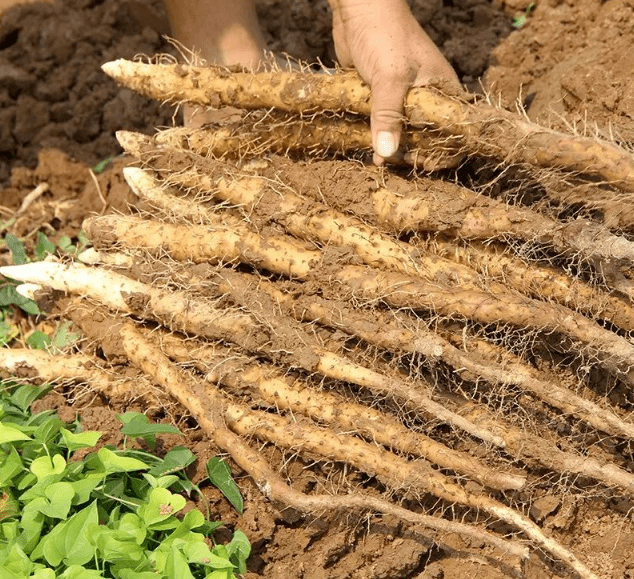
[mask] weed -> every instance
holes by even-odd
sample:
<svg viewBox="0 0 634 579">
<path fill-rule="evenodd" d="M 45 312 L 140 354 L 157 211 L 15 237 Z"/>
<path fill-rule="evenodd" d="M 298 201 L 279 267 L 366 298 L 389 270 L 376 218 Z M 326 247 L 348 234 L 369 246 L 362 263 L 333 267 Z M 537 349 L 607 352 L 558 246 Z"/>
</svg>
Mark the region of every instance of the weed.
<svg viewBox="0 0 634 579">
<path fill-rule="evenodd" d="M 223 523 L 208 521 L 197 508 L 182 514 L 186 501 L 180 491 L 197 489 L 182 472 L 195 458 L 189 449 L 174 448 L 163 459 L 142 450 L 103 447 L 78 460 L 73 457 L 75 451 L 94 447 L 101 435 L 93 431 L 81 432 L 80 423 L 66 424 L 51 410 L 32 415 L 29 409 L 31 403 L 45 392 L 46 388 L 4 382 L 0 387 L 0 565 L 0 576 L 9 577 L 106 579 L 228 579 L 245 572 L 250 546 L 245 534 L 236 530 L 230 544 L 210 546 L 206 539 Z M 150 424 L 140 413 L 126 413 L 120 417 L 124 425 L 122 432 L 152 442 L 158 432 L 178 432 L 176 428 Z M 220 488 L 224 494 L 233 492 L 235 484 L 229 477 Z"/>
<path fill-rule="evenodd" d="M 531 2 L 527 7 L 523 13 L 513 18 L 512 23 L 513 28 L 518 29 L 524 26 L 527 20 L 529 15 L 534 8 L 536 3 Z"/>
<path fill-rule="evenodd" d="M 34 261 L 42 261 L 50 255 L 61 254 L 66 254 L 74 257 L 83 251 L 89 243 L 83 231 L 79 231 L 77 244 L 73 244 L 71 238 L 61 235 L 56 244 L 49 240 L 47 236 L 38 231 L 32 258 L 28 256 L 23 242 L 12 234 L 8 234 L 3 238 L 11 254 L 11 262 L 16 265 L 20 265 Z M 17 307 L 29 315 L 38 315 L 42 313 L 34 301 L 19 294 L 16 290 L 18 283 L 10 279 L 0 277 L 0 347 L 7 345 L 19 335 L 19 330 L 12 321 Z M 80 336 L 69 331 L 70 324 L 62 324 L 51 337 L 40 331 L 35 331 L 26 339 L 26 343 L 31 347 L 38 349 L 51 349 L 56 352 L 75 341 Z"/>
</svg>

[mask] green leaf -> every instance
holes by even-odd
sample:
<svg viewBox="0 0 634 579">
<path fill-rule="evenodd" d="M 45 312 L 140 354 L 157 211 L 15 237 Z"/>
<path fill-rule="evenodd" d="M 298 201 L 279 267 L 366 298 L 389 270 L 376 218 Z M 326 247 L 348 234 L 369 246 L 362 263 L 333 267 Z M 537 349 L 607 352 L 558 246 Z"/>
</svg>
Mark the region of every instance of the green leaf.
<svg viewBox="0 0 634 579">
<path fill-rule="evenodd" d="M 29 436 L 23 433 L 18 426 L 15 426 L 11 424 L 4 423 L 0 423 L 0 444 L 2 444 L 19 441 L 26 440 L 32 440 Z"/>
<path fill-rule="evenodd" d="M 0 320 L 0 347 L 4 347 L 9 344 L 19 335 L 19 331 L 15 325 L 10 322 L 4 320 Z"/>
<path fill-rule="evenodd" d="M 251 552 L 251 545 L 246 535 L 241 530 L 236 530 L 230 543 L 226 544 L 226 548 L 230 559 L 236 566 L 238 570 L 238 573 L 243 574 L 247 572 L 246 562 Z"/>
<path fill-rule="evenodd" d="M 7 284 L 0 287 L 0 306 L 9 306 L 14 305 L 19 307 L 27 313 L 33 315 L 37 315 L 41 313 L 35 302 L 19 294 L 16 289 L 16 286 L 11 284 Z"/>
<path fill-rule="evenodd" d="M 152 423 L 146 415 L 136 412 L 128 412 L 116 416 L 125 424 L 121 432 L 128 436 L 141 437 L 147 434 L 169 433 L 182 434 L 179 429 L 171 425 Z"/>
<path fill-rule="evenodd" d="M 216 457 L 212 457 L 207 463 L 206 468 L 209 479 L 223 494 L 241 515 L 243 512 L 243 500 L 236 484 L 233 480 L 231 476 L 230 468 L 226 462 Z"/>
<path fill-rule="evenodd" d="M 204 541 L 190 541 L 183 546 L 183 551 L 189 562 L 195 564 L 200 564 L 208 566 L 214 569 L 226 569 L 230 571 L 233 571 L 234 566 L 228 558 L 221 557 L 211 551 L 208 546 Z"/>
<path fill-rule="evenodd" d="M 36 245 L 34 249 L 34 253 L 38 261 L 42 260 L 48 255 L 53 255 L 56 250 L 55 244 L 50 241 L 42 232 L 38 232 L 37 237 L 37 241 Z"/>
<path fill-rule="evenodd" d="M 91 244 L 82 228 L 77 235 L 77 244 L 73 253 L 74 256 L 78 256 L 82 252 Z"/>
<path fill-rule="evenodd" d="M 97 454 L 103 468 L 107 473 L 122 472 L 129 472 L 148 469 L 148 465 L 141 461 L 133 458 L 122 456 L 106 448 L 101 448 Z"/>
<path fill-rule="evenodd" d="M 29 554 L 32 560 L 36 559 L 32 552 L 38 544 L 44 524 L 45 516 L 41 513 L 31 507 L 31 504 L 27 504 L 23 511 L 20 523 L 22 528 L 22 532 L 19 538 L 19 543 L 25 552 Z"/>
<path fill-rule="evenodd" d="M 87 531 L 94 526 L 98 526 L 97 504 L 95 500 L 91 505 L 70 518 L 65 538 L 65 556 L 64 563 L 69 566 L 74 564 L 83 565 L 92 559 L 94 555 L 94 546 L 90 544 L 87 538 Z"/>
<path fill-rule="evenodd" d="M 97 558 L 120 565 L 125 564 L 130 567 L 137 567 L 139 563 L 145 559 L 145 554 L 144 550 L 140 545 L 125 534 L 113 529 L 103 526 L 92 527 L 89 533 L 88 539 L 97 548 Z"/>
<path fill-rule="evenodd" d="M 46 502 L 37 509 L 45 515 L 51 518 L 65 519 L 70 509 L 72 500 L 75 495 L 74 489 L 71 483 L 67 482 L 57 482 L 46 487 L 43 500 Z"/>
<path fill-rule="evenodd" d="M 169 488 L 175 483 L 179 481 L 179 477 L 175 475 L 169 475 L 158 477 L 158 478 L 148 473 L 144 473 L 143 476 L 152 488 Z"/>
<path fill-rule="evenodd" d="M 136 438 L 141 436 L 150 448 L 154 448 L 156 443 L 156 434 L 167 433 L 182 434 L 176 427 L 169 425 L 150 423 L 149 419 L 146 415 L 136 412 L 127 412 L 116 417 L 123 422 L 124 426 L 121 431 L 124 435 Z"/>
<path fill-rule="evenodd" d="M 140 507 L 137 512 L 146 524 L 148 528 L 155 528 L 162 523 L 171 517 L 185 506 L 186 502 L 185 498 L 179 495 L 173 494 L 166 489 L 162 488 L 155 488 L 150 491 L 149 498 L 149 503 Z M 172 528 L 178 525 L 178 521 L 175 519 L 176 525 L 170 524 L 168 528 Z"/>
<path fill-rule="evenodd" d="M 12 394 L 10 399 L 12 403 L 19 407 L 25 413 L 29 410 L 32 403 L 52 389 L 51 385 L 36 386 L 31 384 L 23 384 Z"/>
<path fill-rule="evenodd" d="M 92 169 L 94 173 L 98 174 L 104 171 L 107 166 L 113 161 L 123 156 L 123 154 L 119 154 L 119 155 L 107 157 L 95 165 Z"/>
<path fill-rule="evenodd" d="M 225 569 L 227 570 L 215 570 L 211 573 L 206 575 L 204 579 L 234 579 L 234 575 L 232 570 Z"/>
<path fill-rule="evenodd" d="M 183 517 L 182 524 L 185 527 L 189 530 L 196 529 L 204 525 L 205 522 L 205 518 L 201 511 L 197 509 L 192 509 Z"/>
<path fill-rule="evenodd" d="M 188 449 L 184 447 L 175 447 L 168 452 L 163 459 L 162 463 L 158 464 L 151 469 L 148 473 L 155 476 L 159 476 L 176 472 L 184 469 L 196 460 L 196 456 Z"/>
<path fill-rule="evenodd" d="M 156 579 L 163 576 L 158 574 L 154 571 L 146 571 L 140 572 L 135 570 L 129 569 L 119 569 L 118 572 L 120 579 Z"/>
<path fill-rule="evenodd" d="M 13 445 L 8 453 L 4 456 L 0 462 L 0 488 L 7 486 L 10 481 L 18 474 L 23 471 L 24 467 L 20 456 Z"/>
<path fill-rule="evenodd" d="M 92 559 L 95 553 L 95 547 L 88 541 L 89 531 L 92 527 L 98 526 L 97 504 L 95 500 L 91 505 L 83 509 L 67 520 L 57 525 L 45 539 L 45 543 L 42 550 L 45 558 L 51 566 L 56 567 L 63 561 L 67 565 L 84 565 Z"/>
<path fill-rule="evenodd" d="M 210 521 L 206 520 L 203 526 L 198 530 L 206 536 L 212 535 L 216 530 L 225 524 L 221 521 Z"/>
<path fill-rule="evenodd" d="M 119 522 L 118 529 L 120 532 L 128 536 L 132 539 L 139 545 L 141 545 L 145 539 L 147 532 L 146 528 L 139 516 L 133 513 L 126 513 L 121 518 Z"/>
<path fill-rule="evenodd" d="M 72 240 L 67 236 L 61 236 L 58 240 L 58 246 L 60 250 L 66 253 L 70 253 L 72 254 L 76 253 L 76 247 L 72 244 Z"/>
<path fill-rule="evenodd" d="M 52 459 L 47 456 L 43 456 L 38 458 L 31 463 L 30 471 L 36 476 L 39 481 L 46 477 L 63 473 L 66 467 L 66 461 L 61 455 L 57 454 L 52 457 Z"/>
<path fill-rule="evenodd" d="M 523 14 L 520 15 L 513 18 L 512 23 L 513 28 L 519 29 L 524 26 L 527 20 L 530 13 L 533 9 L 536 3 L 532 2 L 528 6 Z"/>
<path fill-rule="evenodd" d="M 16 304 L 16 299 L 25 299 L 17 293 L 15 289 L 15 285 L 5 284 L 0 287 L 0 306 L 10 306 Z"/>
<path fill-rule="evenodd" d="M 46 414 L 42 413 L 36 416 L 43 418 L 33 433 L 33 437 L 36 441 L 40 442 L 49 447 L 58 436 L 61 429 L 65 424 L 56 412 L 51 412 Z M 49 452 L 54 449 L 49 448 Z"/>
<path fill-rule="evenodd" d="M 25 312 L 30 315 L 39 315 L 42 313 L 39 308 L 35 302 L 23 296 L 18 296 L 21 298 L 21 302 L 16 302 L 16 305 Z"/>
<path fill-rule="evenodd" d="M 5 237 L 5 241 L 11 252 L 13 264 L 18 265 L 26 264 L 28 260 L 25 249 L 23 244 L 17 237 L 12 234 L 7 234 Z"/>
<path fill-rule="evenodd" d="M 174 547 L 168 554 L 164 571 L 169 579 L 195 579 L 189 567 L 187 560 L 181 551 Z"/>
<path fill-rule="evenodd" d="M 11 573 L 20 574 L 24 576 L 29 576 L 35 565 L 18 545 L 14 544 L 8 550 L 1 559 L 3 571 Z M 5 577 L 5 574 L 0 575 L 0 576 Z"/>
<path fill-rule="evenodd" d="M 63 440 L 60 444 L 72 451 L 84 448 L 90 448 L 95 446 L 102 435 L 96 431 L 89 431 L 78 433 L 73 433 L 62 427 L 60 431 Z"/>
<path fill-rule="evenodd" d="M 73 501 L 73 505 L 79 505 L 88 501 L 94 489 L 102 483 L 103 479 L 103 475 L 99 473 L 91 473 L 78 480 L 71 482 L 72 487 L 75 494 Z"/>
<path fill-rule="evenodd" d="M 102 579 L 105 577 L 100 572 L 96 570 L 88 569 L 81 565 L 70 565 L 59 577 L 59 579 Z"/>
<path fill-rule="evenodd" d="M 19 481 L 17 488 L 20 491 L 32 485 L 36 484 L 37 478 L 33 473 L 29 472 L 22 477 Z"/>
<path fill-rule="evenodd" d="M 70 332 L 71 322 L 64 322 L 56 330 L 51 340 L 51 345 L 55 351 L 59 351 L 74 343 L 81 337 L 81 333 L 77 332 Z"/>
<path fill-rule="evenodd" d="M 63 543 L 67 525 L 69 522 L 68 520 L 59 523 L 43 538 L 31 553 L 31 559 L 36 560 L 44 557 L 49 565 L 56 567 L 60 564 L 64 557 Z"/>
<path fill-rule="evenodd" d="M 26 339 L 26 344 L 31 348 L 44 351 L 47 351 L 51 341 L 48 335 L 40 330 L 32 332 Z"/>
<path fill-rule="evenodd" d="M 0 535 L 7 544 L 15 542 L 17 538 L 20 531 L 19 527 L 19 521 L 8 521 L 0 523 Z"/>
</svg>

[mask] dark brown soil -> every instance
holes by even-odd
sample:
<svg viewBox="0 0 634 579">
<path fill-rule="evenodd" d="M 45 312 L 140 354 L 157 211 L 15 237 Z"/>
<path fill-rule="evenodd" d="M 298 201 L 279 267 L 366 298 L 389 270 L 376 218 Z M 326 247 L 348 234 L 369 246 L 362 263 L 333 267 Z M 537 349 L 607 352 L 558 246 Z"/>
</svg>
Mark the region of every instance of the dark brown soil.
<svg viewBox="0 0 634 579">
<path fill-rule="evenodd" d="M 76 236 L 86 215 L 126 210 L 133 199 L 120 175 L 125 159 L 117 159 L 94 181 L 88 168 L 120 153 L 113 131 L 125 129 L 151 133 L 155 127 L 172 124 L 175 112 L 118 87 L 101 72 L 99 65 L 111 59 L 174 51 L 161 35 L 169 32 L 159 0 L 56 0 L 13 7 L 3 13 L 0 1 L 0 185 L 0 212 L 3 222 L 12 216 L 28 193 L 42 181 L 50 188 L 10 229 L 21 238 L 40 230 L 54 239 L 60 235 Z M 413 10 L 469 88 L 476 90 L 482 76 L 486 89 L 509 103 L 521 100 L 530 117 L 555 126 L 574 125 L 581 131 L 599 131 L 627 143 L 634 144 L 634 0 L 539 0 L 523 26 L 514 32 L 510 20 L 530 4 L 521 0 L 412 0 Z M 516 578 L 545 579 L 555 576 L 535 557 L 520 571 L 472 558 L 463 540 L 452 535 L 439 542 L 385 519 L 331 521 L 305 520 L 266 501 L 255 485 L 236 472 L 246 503 L 245 514 L 239 519 L 216 489 L 204 488 L 215 516 L 246 531 L 255 548 L 249 566 L 251 578 L 367 579 Z M 554 499 L 546 492 L 535 513 L 542 523 L 606 579 L 629 577 L 633 572 L 634 533 L 625 516 L 631 504 L 620 499 Z M 310 61 L 332 62 L 334 55 L 329 29 L 330 17 L 326 0 L 258 0 L 258 12 L 271 49 Z M 66 419 L 79 412 L 87 428 L 105 431 L 108 443 L 118 443 L 116 413 L 127 409 L 92 395 L 69 401 L 64 392 L 50 393 L 38 408 L 57 408 Z M 200 458 L 191 473 L 196 482 L 204 476 L 201 467 L 216 450 L 191 424 L 185 423 L 186 441 L 165 439 L 163 444 L 187 444 Z M 299 464 L 294 472 L 299 488 L 310 476 Z M 149 411 L 155 419 L 172 420 L 158 404 Z M 1 260 L 8 256 L 3 246 Z"/>
</svg>

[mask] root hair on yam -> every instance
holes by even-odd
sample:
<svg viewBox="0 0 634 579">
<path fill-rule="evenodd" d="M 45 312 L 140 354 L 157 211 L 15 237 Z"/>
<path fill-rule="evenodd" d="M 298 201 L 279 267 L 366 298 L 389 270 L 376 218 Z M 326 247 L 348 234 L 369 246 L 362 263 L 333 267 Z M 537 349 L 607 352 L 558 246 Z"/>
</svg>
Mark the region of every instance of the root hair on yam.
<svg viewBox="0 0 634 579">
<path fill-rule="evenodd" d="M 447 96 L 432 88 L 410 89 L 405 104 L 406 117 L 411 125 L 422 128 L 431 127 L 461 138 L 460 146 L 469 152 L 490 157 L 508 164 L 524 164 L 552 168 L 564 168 L 570 171 L 598 177 L 625 190 L 634 191 L 634 155 L 616 145 L 595 138 L 574 136 L 548 129 L 519 118 L 514 114 L 480 101 L 474 104 L 463 98 Z M 165 65 L 160 67 L 122 60 L 103 64 L 102 69 L 117 82 L 147 97 L 169 102 L 217 106 L 221 104 L 249 109 L 276 108 L 283 111 L 298 112 L 321 110 L 344 110 L 368 116 L 370 112 L 370 90 L 356 73 L 341 73 L 334 75 L 309 75 L 289 72 L 271 73 L 231 73 L 221 67 L 195 67 L 183 65 Z"/>
<path fill-rule="evenodd" d="M 619 197 L 618 208 L 634 193 L 634 155 L 608 142 L 553 131 L 475 98 L 448 96 L 431 87 L 409 91 L 403 143 L 416 149 L 404 154 L 427 170 L 450 169 L 471 155 L 474 164 L 432 179 L 410 170 L 363 167 L 359 157 L 350 161 L 314 159 L 362 147 L 371 150 L 367 119 L 371 93 L 355 74 L 310 75 L 278 70 L 251 72 L 170 64 L 154 66 L 118 61 L 103 67 L 120 82 L 163 99 L 205 106 L 229 103 L 251 110 L 236 125 L 168 130 L 151 137 L 123 131 L 117 137 L 143 168 L 126 168 L 125 178 L 139 199 L 138 215 L 91 217 L 83 226 L 95 247 L 80 257 L 88 265 L 47 262 L 0 268 L 0 274 L 28 282 L 18 289 L 85 329 L 81 355 L 26 354 L 16 349 L 0 358 L 2 369 L 64 385 L 89 383 L 104 396 L 154 398 L 195 417 L 204 432 L 275 501 L 313 515 L 331 511 L 384 513 L 443 532 L 454 531 L 525 558 L 527 542 L 584 579 L 597 575 L 526 513 L 543 490 L 575 497 L 634 497 L 634 476 L 628 469 L 627 447 L 634 434 L 628 389 L 634 382 L 634 311 L 629 300 L 634 294 L 634 248 L 623 218 L 608 210 L 610 196 Z M 315 465 L 315 474 L 335 495 L 305 495 L 282 480 L 272 463 L 290 457 Z M 372 478 L 372 498 L 339 473 Z M 437 516 L 421 515 L 396 504 L 400 500 L 419 508 L 435 503 Z M 251 444 L 280 449 L 270 463 Z M 483 527 L 501 525 L 513 538 L 501 538 Z M 143 392 L 133 394 L 130 375 L 139 376 Z M 332 483 L 335 476 L 351 493 L 342 497 Z M 127 365 L 125 378 L 115 378 L 114 365 Z M 589 199 L 567 207 L 583 190 Z M 98 345 L 105 358 L 90 356 Z"/>
<path fill-rule="evenodd" d="M 217 390 L 201 392 L 194 382 L 173 366 L 167 357 L 163 354 L 136 329 L 131 322 L 123 322 L 120 332 L 124 349 L 132 364 L 150 375 L 191 412 L 198 422 L 213 438 L 214 442 L 230 454 L 239 465 L 246 470 L 271 497 L 272 491 L 272 482 L 280 481 L 276 474 L 272 480 L 268 475 L 271 471 L 262 458 L 246 448 L 244 443 L 237 444 L 238 440 L 226 429 L 225 421 L 240 431 L 239 423 L 246 419 L 249 430 L 266 424 L 267 438 L 275 437 L 276 443 L 284 444 L 282 439 L 290 433 L 291 424 L 285 423 L 278 428 L 274 425 L 282 418 L 276 417 L 272 424 L 268 421 L 264 422 L 253 413 L 223 400 Z M 538 526 L 511 509 L 491 499 L 467 494 L 457 486 L 443 482 L 438 485 L 428 479 L 423 482 L 426 491 L 451 501 L 458 502 L 489 513 L 526 533 L 530 539 L 576 571 L 583 579 L 597 579 L 596 575 L 588 569 L 569 551 L 552 539 L 544 535 Z M 341 442 L 340 437 L 328 438 L 327 444 L 311 444 L 319 440 L 319 436 L 308 427 L 303 437 L 314 452 L 343 452 L 346 461 L 352 460 L 349 445 Z M 375 447 L 367 446 L 361 452 L 352 452 L 367 468 L 368 454 L 376 452 Z M 289 485 L 284 484 L 281 500 L 289 504 L 289 497 L 285 496 Z M 386 469 L 390 463 L 380 459 L 376 465 Z M 396 469 L 393 475 L 397 480 L 401 478 L 400 470 Z M 349 507 L 356 503 L 347 497 Z M 332 497 L 328 496 L 328 502 L 333 509 Z M 394 512 L 393 505 L 387 503 L 390 512 Z M 292 444 L 297 445 L 297 438 L 293 436 Z M 296 423 L 292 428 L 296 430 L 300 428 Z M 251 463 L 247 458 L 256 460 Z M 384 502 L 375 500 L 375 504 Z"/>
</svg>

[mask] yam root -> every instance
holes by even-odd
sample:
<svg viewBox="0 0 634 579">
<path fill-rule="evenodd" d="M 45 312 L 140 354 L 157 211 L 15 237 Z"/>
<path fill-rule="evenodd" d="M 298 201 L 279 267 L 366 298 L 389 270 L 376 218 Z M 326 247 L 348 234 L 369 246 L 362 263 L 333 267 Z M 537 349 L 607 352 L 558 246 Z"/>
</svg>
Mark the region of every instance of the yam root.
<svg viewBox="0 0 634 579">
<path fill-rule="evenodd" d="M 602 431 L 610 434 L 634 439 L 634 424 L 627 422 L 611 411 L 581 397 L 558 384 L 555 377 L 544 375 L 508 353 L 503 362 L 499 362 L 496 355 L 480 351 L 474 355 L 459 349 L 437 334 L 419 326 L 415 332 L 397 324 L 394 320 L 382 319 L 380 312 L 374 311 L 370 315 L 344 309 L 347 305 L 313 296 L 305 299 L 300 295 L 291 295 L 279 290 L 271 283 L 246 274 L 228 271 L 218 275 L 221 280 L 219 287 L 219 293 L 230 293 L 232 287 L 240 289 L 243 294 L 242 303 L 266 301 L 260 293 L 265 292 L 276 305 L 300 320 L 313 321 L 341 330 L 392 352 L 407 352 L 424 355 L 431 362 L 441 360 L 453 367 L 455 372 L 467 380 L 483 379 L 492 384 L 516 385 L 563 412 L 575 416 Z"/>
<path fill-rule="evenodd" d="M 214 340 L 222 340 L 240 345 L 246 352 L 261 353 L 273 359 L 329 377 L 354 383 L 378 394 L 395 397 L 412 406 L 494 445 L 504 446 L 501 438 L 475 426 L 431 399 L 429 395 L 404 381 L 387 376 L 318 347 L 310 335 L 297 328 L 284 332 L 260 311 L 253 315 L 242 307 L 217 308 L 212 300 L 197 299 L 184 292 L 165 291 L 110 271 L 91 268 L 77 264 L 65 265 L 49 262 L 39 262 L 30 264 L 0 268 L 0 273 L 22 281 L 40 284 L 76 295 L 88 297 L 115 311 L 134 313 L 142 317 L 163 323 L 170 329 Z"/>
<path fill-rule="evenodd" d="M 525 207 L 511 205 L 452 183 L 421 176 L 413 183 L 405 179 L 390 175 L 384 176 L 374 170 L 361 168 L 355 163 L 325 161 L 310 163 L 312 178 L 308 184 L 304 176 L 304 166 L 282 159 L 276 160 L 268 174 L 272 174 L 288 188 L 345 213 L 351 213 L 389 233 L 399 235 L 405 232 L 431 232 L 466 240 L 499 240 L 512 242 L 517 241 L 544 246 L 558 255 L 600 263 L 602 268 L 612 262 L 627 262 L 634 259 L 634 243 L 624 237 L 615 235 L 603 226 L 585 219 L 577 219 L 561 222 Z M 162 132 L 153 139 L 160 145 Z"/>
<path fill-rule="evenodd" d="M 486 424 L 488 429 L 502 437 L 505 442 L 505 451 L 517 460 L 547 468 L 562 475 L 573 474 L 599 481 L 608 487 L 620 488 L 629 496 L 634 496 L 634 475 L 619 467 L 587 456 L 583 457 L 560 450 L 554 441 L 522 431 L 498 416 L 494 415 L 481 406 L 476 406 L 470 401 L 457 395 L 450 395 L 450 402 L 479 424 Z M 217 345 L 192 345 L 175 336 L 163 335 L 160 342 L 162 350 L 179 363 L 193 364 L 212 381 L 237 390 L 255 388 L 261 393 L 259 382 L 270 380 L 272 397 L 268 402 L 281 408 L 280 393 L 288 390 L 288 386 L 278 384 L 278 378 L 288 383 L 289 377 L 275 376 L 275 371 L 254 370 L 255 375 L 246 381 L 246 374 L 236 373 L 235 368 L 246 369 L 252 361 L 236 352 L 219 349 Z M 332 417 L 310 413 L 320 413 L 325 404 L 320 401 L 321 393 L 311 389 L 306 401 L 302 395 L 297 407 L 290 403 L 298 396 L 294 394 L 287 399 L 291 411 L 309 415 L 320 422 L 329 422 Z M 473 476 L 453 462 L 451 455 L 436 457 L 429 454 L 425 457 L 439 465 Z M 385 445 L 416 455 L 418 453 L 399 445 L 401 440 L 406 444 L 410 435 L 404 435 L 397 445 L 391 440 Z M 502 476 L 501 481 L 507 484 L 517 479 L 507 473 L 496 472 L 494 476 Z M 478 347 L 477 355 L 493 358 L 491 353 Z M 371 409 L 364 407 L 363 414 L 368 417 L 375 415 Z M 380 422 L 389 423 L 392 419 L 383 414 Z M 373 432 L 372 439 L 379 442 L 381 436 Z M 363 420 L 360 428 L 365 429 L 369 424 Z M 448 466 L 443 460 L 452 460 L 453 467 Z M 351 425 L 356 429 L 360 426 L 356 422 Z M 428 450 L 427 444 L 418 448 Z M 491 488 L 492 483 L 483 483 Z M 337 403 L 337 408 L 344 403 Z"/>
<path fill-rule="evenodd" d="M 373 150 L 369 123 L 348 117 L 335 116 L 324 118 L 315 116 L 304 119 L 296 119 L 274 114 L 269 110 L 264 117 L 260 115 L 247 117 L 234 126 L 206 126 L 200 129 L 176 128 L 163 130 L 155 136 L 155 144 L 173 149 L 184 149 L 205 157 L 222 158 L 226 156 L 239 157 L 275 153 L 279 154 L 302 153 L 317 156 L 334 153 L 344 155 Z M 464 153 L 452 145 L 452 139 L 437 131 L 406 131 L 401 135 L 401 145 L 405 152 L 402 159 L 404 163 L 428 172 L 455 167 L 464 159 Z"/>
<path fill-rule="evenodd" d="M 235 170 L 218 161 L 201 158 L 187 152 L 167 152 L 153 146 L 149 137 L 119 130 L 117 137 L 123 148 L 139 157 L 158 172 L 169 186 L 175 186 L 194 191 L 204 191 L 220 200 L 239 207 L 253 220 L 261 216 L 261 225 L 273 219 L 289 233 L 301 239 L 317 241 L 328 246 L 335 245 L 352 251 L 368 265 L 419 275 L 431 280 L 443 280 L 452 279 L 464 286 L 477 284 L 477 275 L 469 268 L 430 254 L 414 252 L 408 244 L 400 242 L 351 216 L 329 208 L 322 203 L 304 198 L 283 187 L 283 196 L 275 184 L 260 177 L 235 178 Z"/>
<path fill-rule="evenodd" d="M 292 489 L 271 469 L 261 455 L 227 429 L 227 421 L 239 425 L 239 417 L 246 418 L 249 427 L 261 422 L 257 413 L 245 409 L 224 399 L 217 390 L 208 388 L 204 389 L 182 371 L 178 370 L 160 350 L 150 342 L 129 322 L 124 322 L 120 327 L 124 348 L 131 362 L 154 378 L 172 396 L 191 412 L 203 429 L 220 448 L 234 455 L 236 463 L 252 476 L 260 488 L 271 498 L 299 508 L 304 512 L 315 512 L 335 510 L 370 509 L 382 513 L 395 514 L 406 521 L 422 523 L 427 522 L 432 528 L 445 530 L 447 521 L 430 517 L 424 517 L 380 499 L 367 499 L 362 494 L 347 495 L 343 497 L 314 495 L 308 496 Z M 502 546 L 507 550 L 526 556 L 525 548 L 501 540 L 488 532 L 465 525 L 451 524 L 455 532 L 464 531 L 469 537 L 482 533 L 497 546 Z"/>
<path fill-rule="evenodd" d="M 381 300 L 395 307 L 422 309 L 449 316 L 458 316 L 485 324 L 509 323 L 519 328 L 531 328 L 538 331 L 553 332 L 569 336 L 574 340 L 577 351 L 600 361 L 607 369 L 631 383 L 634 379 L 631 369 L 634 365 L 634 346 L 626 339 L 601 327 L 583 316 L 558 305 L 532 300 L 510 293 L 504 295 L 437 286 L 396 272 L 384 273 L 368 268 L 357 266 L 344 266 L 336 278 L 349 288 L 353 295 L 359 299 L 375 301 Z"/>
<path fill-rule="evenodd" d="M 321 259 L 320 252 L 303 249 L 300 244 L 280 238 L 262 237 L 237 220 L 223 220 L 219 218 L 214 225 L 198 225 L 172 224 L 132 217 L 110 215 L 85 219 L 83 226 L 86 234 L 98 248 L 119 247 L 145 250 L 158 256 L 166 252 L 175 260 L 185 261 L 190 260 L 195 263 L 229 263 L 238 261 L 293 278 L 306 278 L 311 270 Z"/>
<path fill-rule="evenodd" d="M 464 474 L 490 488 L 504 490 L 521 488 L 525 482 L 525 477 L 517 474 L 497 472 L 465 453 L 455 451 L 420 433 L 408 429 L 399 421 L 389 415 L 361 404 L 347 401 L 342 395 L 314 388 L 302 380 L 282 375 L 274 366 L 261 364 L 216 344 L 195 346 L 183 344 L 182 340 L 172 335 L 164 335 L 160 340 L 161 349 L 177 362 L 193 364 L 200 371 L 205 373 L 208 381 L 221 384 L 224 389 L 238 395 L 250 392 L 261 403 L 270 405 L 274 408 L 308 416 L 318 422 L 332 426 L 341 432 L 354 432 L 366 439 L 382 445 L 388 449 L 427 459 L 441 467 Z"/>
<path fill-rule="evenodd" d="M 603 226 L 584 219 L 577 219 L 563 223 L 526 208 L 509 206 L 500 201 L 480 195 L 459 186 L 444 183 L 427 191 L 419 189 L 397 194 L 385 187 L 376 190 L 371 196 L 378 220 L 396 231 L 439 231 L 458 238 L 475 240 L 514 239 L 545 245 L 559 253 L 576 255 L 591 261 L 600 260 L 604 267 L 609 261 L 634 260 L 634 244 L 625 238 L 612 234 Z"/>
<path fill-rule="evenodd" d="M 605 320 L 616 326 L 628 331 L 634 330 L 634 309 L 630 301 L 614 292 L 610 292 L 563 273 L 561 269 L 523 260 L 514 256 L 507 248 L 498 244 L 460 243 L 444 238 L 436 238 L 424 243 L 425 248 L 444 257 L 472 267 L 486 278 L 537 299 L 556 302 L 571 309 L 585 314 L 592 318 Z"/>
<path fill-rule="evenodd" d="M 491 106 L 481 101 L 475 104 L 458 97 L 449 97 L 432 88 L 411 89 L 405 103 L 406 117 L 411 125 L 422 128 L 434 128 L 461 139 L 460 146 L 471 153 L 489 157 L 508 164 L 515 163 L 562 169 L 581 174 L 591 175 L 628 190 L 634 189 L 634 156 L 613 144 L 593 138 L 575 136 L 548 129 L 524 120 L 512 113 Z M 119 60 L 102 65 L 104 72 L 121 84 L 145 96 L 163 101 L 215 107 L 228 105 L 250 109 L 273 108 L 289 112 L 312 112 L 317 110 L 348 111 L 369 116 L 371 104 L 370 90 L 355 73 L 322 75 L 287 72 L 233 72 L 221 67 L 199 67 L 184 65 L 157 65 Z"/>
<path fill-rule="evenodd" d="M 356 467 L 394 482 L 405 481 L 409 488 L 420 483 L 420 490 L 451 502 L 456 502 L 490 514 L 524 532 L 529 539 L 566 564 L 585 579 L 599 579 L 575 555 L 551 538 L 546 536 L 537 525 L 524 516 L 489 497 L 470 494 L 441 475 L 423 467 L 420 462 L 408 463 L 357 439 L 344 435 L 334 435 L 327 431 L 307 424 L 300 424 L 286 420 L 281 417 L 247 410 L 229 402 L 222 403 L 218 393 L 205 396 L 197 393 L 193 381 L 174 368 L 169 359 L 139 333 L 129 321 L 122 325 L 120 332 L 126 354 L 134 365 L 150 375 L 173 396 L 187 408 L 199 419 L 201 413 L 195 399 L 207 401 L 207 416 L 217 417 L 211 431 L 218 444 L 233 455 L 235 451 L 231 446 L 222 444 L 229 441 L 216 434 L 222 429 L 223 419 L 218 408 L 224 407 L 226 423 L 240 434 L 255 434 L 284 446 L 288 443 L 294 448 L 300 447 L 331 460 L 344 460 Z M 215 403 L 215 411 L 208 410 Z M 427 472 L 422 476 L 421 467 Z"/>
<path fill-rule="evenodd" d="M 43 382 L 78 381 L 86 381 L 99 386 L 100 390 L 108 390 L 114 387 L 116 377 L 101 369 L 97 359 L 91 356 L 75 354 L 71 355 L 61 354 L 53 355 L 41 350 L 0 348 L 0 369 L 3 377 L 15 379 L 30 379 L 36 377 Z"/>
</svg>

